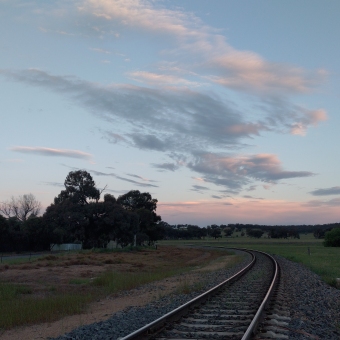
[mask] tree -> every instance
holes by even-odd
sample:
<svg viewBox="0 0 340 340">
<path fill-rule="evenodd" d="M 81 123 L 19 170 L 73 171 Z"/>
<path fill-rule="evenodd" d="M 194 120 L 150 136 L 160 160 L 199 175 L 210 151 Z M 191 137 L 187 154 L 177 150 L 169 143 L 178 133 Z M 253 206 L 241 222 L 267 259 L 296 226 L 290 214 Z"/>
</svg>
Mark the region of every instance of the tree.
<svg viewBox="0 0 340 340">
<path fill-rule="evenodd" d="M 62 190 L 60 194 L 54 199 L 54 203 L 57 204 L 61 203 L 67 199 L 72 200 L 75 204 L 85 205 L 89 204 L 93 199 L 97 203 L 100 197 L 100 191 L 95 187 L 95 183 L 91 175 L 87 171 L 83 170 L 79 170 L 77 171 L 71 171 L 67 176 L 64 182 L 65 190 Z"/>
<path fill-rule="evenodd" d="M 135 211 L 140 209 L 144 209 L 148 210 L 152 212 L 155 212 L 157 208 L 157 204 L 158 200 L 152 198 L 151 194 L 146 192 L 142 193 L 138 190 L 132 190 L 127 193 L 118 197 L 117 202 L 118 204 L 122 205 L 125 209 Z"/>
<path fill-rule="evenodd" d="M 152 198 L 151 194 L 146 192 L 142 193 L 136 189 L 118 197 L 117 202 L 119 204 L 125 209 L 129 211 L 135 212 L 138 216 L 139 220 L 139 232 L 143 234 L 147 235 L 149 245 L 155 241 L 162 238 L 164 234 L 164 230 L 163 226 L 158 224 L 161 220 L 160 216 L 156 214 L 157 204 L 158 200 Z"/>
<path fill-rule="evenodd" d="M 0 250 L 1 252 L 6 251 L 11 251 L 10 236 L 9 225 L 6 218 L 4 218 L 1 214 L 0 216 Z"/>
<path fill-rule="evenodd" d="M 221 229 L 222 229 L 225 235 L 225 237 L 231 236 L 233 233 L 233 231 L 231 227 L 227 227 L 223 225 L 221 225 Z"/>
<path fill-rule="evenodd" d="M 248 236 L 257 238 L 261 238 L 264 233 L 264 231 L 259 229 L 247 229 L 246 231 Z"/>
<path fill-rule="evenodd" d="M 118 204 L 116 198 L 110 194 L 104 194 L 104 201 L 99 201 L 101 192 L 95 187 L 95 183 L 90 174 L 83 170 L 75 171 L 69 173 L 65 180 L 65 189 L 54 199 L 54 203 L 47 207 L 44 217 L 45 223 L 51 230 L 52 238 L 54 243 L 59 243 L 81 241 L 85 249 L 96 247 L 105 247 L 110 240 L 114 240 L 123 247 L 133 243 L 134 236 L 140 229 L 140 225 L 148 227 L 150 218 L 154 221 L 154 212 L 142 208 L 142 199 L 136 197 L 135 203 L 132 207 L 138 207 L 139 216 L 132 208 L 128 210 L 128 204 L 124 205 Z M 149 208 L 157 201 L 143 194 L 144 200 Z"/>
<path fill-rule="evenodd" d="M 340 228 L 334 228 L 330 231 L 326 232 L 325 236 L 324 245 L 324 246 L 329 247 L 340 247 Z"/>
<path fill-rule="evenodd" d="M 30 217 L 36 216 L 39 214 L 41 207 L 41 202 L 37 201 L 34 195 L 30 193 L 31 194 L 26 194 L 17 198 L 12 197 L 10 201 L 7 201 L 0 204 L 0 212 L 8 218 L 14 217 L 23 222 L 27 220 Z"/>
<path fill-rule="evenodd" d="M 218 226 L 218 228 L 212 228 L 211 233 L 210 231 L 210 236 L 213 237 L 215 238 L 213 239 L 222 238 L 221 230 Z"/>
<path fill-rule="evenodd" d="M 27 238 L 28 246 L 28 250 L 33 251 L 39 251 L 50 250 L 50 244 L 53 243 L 53 235 L 50 231 L 48 227 L 44 225 L 42 217 L 29 217 L 23 224 L 23 231 Z"/>
</svg>

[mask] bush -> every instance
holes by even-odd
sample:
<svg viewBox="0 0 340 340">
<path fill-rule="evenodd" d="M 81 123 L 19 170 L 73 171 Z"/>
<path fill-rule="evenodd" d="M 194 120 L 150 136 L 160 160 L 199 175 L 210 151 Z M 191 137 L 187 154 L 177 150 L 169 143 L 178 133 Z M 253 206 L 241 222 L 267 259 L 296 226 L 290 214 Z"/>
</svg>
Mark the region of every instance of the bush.
<svg viewBox="0 0 340 340">
<path fill-rule="evenodd" d="M 329 247 L 340 247 L 340 228 L 333 228 L 331 231 L 327 232 L 326 231 L 325 237 L 324 246 Z"/>
</svg>

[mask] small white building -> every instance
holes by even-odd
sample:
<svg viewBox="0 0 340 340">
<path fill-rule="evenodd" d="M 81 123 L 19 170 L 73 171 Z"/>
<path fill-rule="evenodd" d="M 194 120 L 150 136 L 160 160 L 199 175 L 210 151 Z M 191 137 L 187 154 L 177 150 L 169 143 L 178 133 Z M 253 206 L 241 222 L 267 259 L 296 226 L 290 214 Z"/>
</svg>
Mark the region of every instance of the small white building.
<svg viewBox="0 0 340 340">
<path fill-rule="evenodd" d="M 64 251 L 77 250 L 81 250 L 82 248 L 82 244 L 80 243 L 66 243 L 64 244 L 51 244 L 50 246 L 50 250 L 53 251 Z"/>
</svg>

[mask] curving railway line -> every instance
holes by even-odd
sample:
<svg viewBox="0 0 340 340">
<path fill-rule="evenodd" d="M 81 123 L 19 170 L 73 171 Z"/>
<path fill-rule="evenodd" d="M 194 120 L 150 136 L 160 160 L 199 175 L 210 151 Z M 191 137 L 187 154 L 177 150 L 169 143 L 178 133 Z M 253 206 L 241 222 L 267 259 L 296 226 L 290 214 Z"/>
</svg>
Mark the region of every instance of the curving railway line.
<svg viewBox="0 0 340 340">
<path fill-rule="evenodd" d="M 259 339 L 266 339 L 270 338 L 283 339 L 289 338 L 285 335 L 285 326 L 288 318 L 284 313 L 280 313 L 280 307 L 272 306 L 274 297 L 278 295 L 279 267 L 274 258 L 263 252 L 241 249 L 242 251 L 250 253 L 252 257 L 251 262 L 239 272 L 213 288 L 147 325 L 120 339 L 121 340 L 143 339 L 158 340 L 201 339 L 231 339 L 236 340 Z"/>
</svg>

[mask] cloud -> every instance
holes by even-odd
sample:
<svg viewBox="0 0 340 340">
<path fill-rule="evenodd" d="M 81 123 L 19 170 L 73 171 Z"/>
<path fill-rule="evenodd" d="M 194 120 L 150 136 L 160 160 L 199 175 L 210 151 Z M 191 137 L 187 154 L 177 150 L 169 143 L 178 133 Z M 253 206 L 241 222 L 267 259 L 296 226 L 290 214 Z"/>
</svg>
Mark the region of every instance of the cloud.
<svg viewBox="0 0 340 340">
<path fill-rule="evenodd" d="M 337 186 L 335 187 L 321 189 L 318 189 L 311 192 L 310 193 L 315 196 L 335 195 L 340 195 L 340 186 Z"/>
<path fill-rule="evenodd" d="M 65 76 L 54 76 L 40 70 L 33 69 L 21 71 L 0 70 L 0 74 L 14 80 L 49 89 L 72 99 L 97 116 L 115 124 L 115 131 L 122 129 L 118 133 L 104 132 L 104 136 L 114 143 L 121 142 L 142 149 L 166 152 L 176 163 L 151 164 L 158 169 L 174 171 L 181 165 L 201 174 L 204 181 L 225 187 L 235 192 L 255 180 L 271 183 L 284 179 L 313 176 L 313 173 L 306 171 L 284 171 L 276 155 L 261 154 L 248 156 L 225 156 L 225 150 L 242 147 L 242 140 L 258 135 L 263 131 L 273 129 L 280 123 L 289 128 L 297 119 L 296 107 L 283 118 L 284 102 L 279 100 L 269 100 L 265 108 L 269 110 L 270 106 L 278 103 L 277 111 L 271 116 L 256 122 L 246 121 L 241 113 L 231 104 L 214 95 L 186 89 L 153 89 L 128 85 L 113 85 L 105 86 L 85 81 L 75 77 Z M 304 125 L 315 124 L 323 117 L 322 113 L 314 113 L 308 112 L 306 118 L 298 117 Z"/>
<path fill-rule="evenodd" d="M 148 183 L 143 183 L 117 175 L 113 173 L 104 173 L 99 171 L 93 170 L 86 170 L 98 176 L 107 176 L 115 178 L 122 181 L 128 182 L 140 187 L 158 187 L 158 185 L 156 185 Z M 150 180 L 150 182 L 156 182 L 151 180 Z M 142 178 L 138 176 L 136 176 L 139 178 Z"/>
<path fill-rule="evenodd" d="M 129 132 L 122 138 L 129 138 L 133 144 L 141 148 L 160 150 L 185 150 L 210 146 L 225 148 L 239 143 L 241 139 L 258 135 L 261 131 L 269 129 L 260 122 L 248 122 L 244 120 L 243 115 L 230 105 L 217 97 L 199 92 L 186 89 L 169 90 L 153 89 L 128 85 L 118 85 L 102 86 L 98 84 L 87 82 L 75 77 L 65 76 L 54 76 L 40 70 L 30 69 L 31 70 L 18 71 L 0 70 L 0 74 L 14 80 L 51 90 L 70 98 L 103 119 L 130 126 L 129 129 L 138 130 L 133 133 Z M 117 143 L 121 138 L 116 134 L 109 136 Z"/>
<path fill-rule="evenodd" d="M 64 187 L 64 184 L 63 183 L 55 182 L 42 182 L 42 184 L 53 186 L 58 187 Z"/>
<path fill-rule="evenodd" d="M 212 153 L 196 154 L 196 160 L 188 164 L 189 168 L 204 175 L 204 180 L 218 185 L 223 185 L 228 187 L 233 190 L 239 190 L 245 185 L 249 184 L 251 180 L 256 180 L 274 183 L 282 179 L 306 177 L 313 176 L 313 173 L 306 171 L 287 171 L 283 170 L 280 162 L 276 155 L 268 154 L 261 154 L 245 156 L 221 156 Z"/>
<path fill-rule="evenodd" d="M 122 133 L 104 132 L 105 137 L 114 143 L 122 141 L 140 148 L 162 151 L 180 150 L 187 151 L 197 149 L 234 147 L 240 144 L 242 139 L 258 136 L 262 131 L 281 130 L 283 125 L 289 132 L 298 133 L 311 125 L 315 125 L 320 121 L 326 119 L 326 114 L 322 109 L 310 111 L 293 106 L 286 113 L 287 103 L 282 100 L 272 99 L 263 104 L 261 108 L 269 114 L 266 118 L 258 121 L 246 121 L 243 114 L 238 111 L 233 103 L 229 103 L 213 95 L 186 89 L 153 89 L 129 85 L 117 85 L 103 86 L 85 81 L 75 77 L 65 76 L 54 76 L 40 70 L 32 69 L 20 71 L 0 70 L 0 74 L 11 79 L 52 90 L 72 99 L 101 118 L 125 126 L 125 130 L 135 130 Z"/>
<path fill-rule="evenodd" d="M 196 31 L 187 27 L 188 23 L 191 22 L 198 23 L 199 20 L 193 16 L 177 10 L 171 10 L 159 7 L 157 9 L 150 1 L 128 0 L 117 0 L 113 1 L 101 0 L 85 0 L 78 6 L 78 10 L 82 13 L 90 14 L 97 18 L 100 18 L 107 21 L 113 21 L 118 22 L 123 26 L 128 27 L 132 27 L 138 30 L 143 30 L 159 34 L 173 35 L 177 37 L 186 36 L 195 36 L 200 34 L 199 31 Z"/>
<path fill-rule="evenodd" d="M 178 165 L 173 163 L 162 163 L 160 164 L 152 164 L 153 167 L 156 168 L 164 170 L 174 171 L 178 169 Z"/>
<path fill-rule="evenodd" d="M 175 40 L 176 46 L 172 51 L 178 60 L 183 59 L 187 69 L 200 69 L 202 74 L 207 73 L 203 78 L 209 81 L 234 90 L 257 94 L 277 95 L 303 93 L 308 93 L 323 82 L 327 76 L 327 71 L 322 69 L 311 71 L 307 71 L 300 67 L 266 60 L 258 54 L 251 51 L 243 51 L 233 48 L 226 40 L 217 29 L 205 25 L 200 18 L 191 13 L 176 9 L 168 9 L 161 6 L 159 2 L 136 0 L 118 0 L 114 1 L 100 0 L 84 0 L 78 7 L 79 13 L 91 17 L 97 21 L 109 23 L 114 27 L 118 27 L 122 30 L 132 29 L 136 34 L 149 34 L 164 37 L 169 40 Z M 136 71 L 133 76 L 149 83 L 160 83 L 169 82 L 176 83 L 175 78 L 171 79 L 171 75 L 162 75 L 147 71 Z M 179 81 L 185 83 L 185 78 Z"/>
<path fill-rule="evenodd" d="M 29 154 L 35 154 L 45 156 L 66 157 L 72 158 L 83 159 L 91 159 L 93 155 L 77 150 L 62 149 L 58 149 L 43 147 L 35 147 L 19 146 L 15 146 L 10 148 L 11 151 Z"/>
<path fill-rule="evenodd" d="M 71 167 L 67 165 L 63 164 L 61 164 L 61 165 L 73 170 L 74 171 L 80 170 L 84 170 L 89 172 L 97 176 L 110 177 L 116 178 L 116 179 L 127 182 L 132 183 L 137 186 L 144 187 L 159 187 L 156 185 L 147 183 L 143 183 L 139 182 L 120 176 L 113 173 L 107 173 L 91 169 L 82 169 L 74 167 Z M 150 180 L 148 181 L 150 182 L 154 182 L 156 181 Z M 111 167 L 106 167 L 109 168 L 114 169 Z"/>
<path fill-rule="evenodd" d="M 209 190 L 209 188 L 204 186 L 197 185 L 193 185 L 191 191 L 193 191 L 200 192 Z"/>
<path fill-rule="evenodd" d="M 105 54 L 111 54 L 111 52 L 100 48 L 90 48 L 90 50 L 100 53 Z"/>
<path fill-rule="evenodd" d="M 307 202 L 303 204 L 303 206 L 310 207 L 336 207 L 340 206 L 340 197 L 338 198 L 336 198 L 329 200 L 324 201 L 320 200 L 312 200 Z"/>
<path fill-rule="evenodd" d="M 263 94 L 275 95 L 282 94 L 309 93 L 315 87 L 324 81 L 326 75 L 325 71 L 321 70 L 314 72 L 308 72 L 301 68 L 280 63 L 268 62 L 256 53 L 248 51 L 238 51 L 229 47 L 227 52 L 216 56 L 206 62 L 205 66 L 219 75 L 214 75 L 207 77 L 212 81 L 222 86 L 245 92 L 249 92 L 262 95 Z"/>
<path fill-rule="evenodd" d="M 159 85 L 174 86 L 176 85 L 181 86 L 185 86 L 196 87 L 201 85 L 200 83 L 187 80 L 187 79 L 172 75 L 163 74 L 159 74 L 145 71 L 136 71 L 134 72 L 130 72 L 128 75 L 134 80 L 145 83 L 151 85 Z"/>
<path fill-rule="evenodd" d="M 243 198 L 252 199 L 259 200 L 263 200 L 263 198 L 254 197 L 250 195 L 244 195 Z"/>
<path fill-rule="evenodd" d="M 156 182 L 158 181 L 148 179 L 140 176 L 139 175 L 131 174 L 125 174 L 128 176 L 140 179 L 147 182 Z"/>
<path fill-rule="evenodd" d="M 153 135 L 134 134 L 130 134 L 134 143 L 136 147 L 138 147 L 142 149 L 147 149 L 151 150 L 164 151 L 168 149 L 171 149 L 171 142 L 168 143 L 165 141 L 160 140 L 160 139 Z"/>
</svg>

